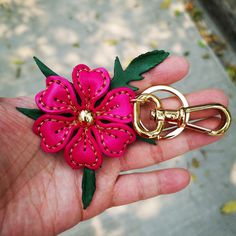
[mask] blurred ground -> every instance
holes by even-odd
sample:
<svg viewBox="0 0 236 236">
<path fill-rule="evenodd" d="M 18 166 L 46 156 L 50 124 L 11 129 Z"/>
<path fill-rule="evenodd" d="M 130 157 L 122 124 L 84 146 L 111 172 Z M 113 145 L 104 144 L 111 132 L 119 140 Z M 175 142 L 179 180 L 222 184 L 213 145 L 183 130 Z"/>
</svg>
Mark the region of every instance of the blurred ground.
<svg viewBox="0 0 236 236">
<path fill-rule="evenodd" d="M 232 0 L 227 0 L 223 1 L 217 0 L 210 0 L 206 1 L 202 0 L 184 0 L 185 4 L 185 9 L 189 14 L 194 22 L 200 34 L 213 51 L 214 53 L 219 59 L 232 81 L 236 82 L 236 26 L 235 28 L 236 20 L 236 1 Z M 207 52 L 204 56 L 205 59 L 209 58 Z"/>
<path fill-rule="evenodd" d="M 180 166 L 189 168 L 192 174 L 192 183 L 185 191 L 172 195 L 159 197 L 126 206 L 111 209 L 89 221 L 85 222 L 62 234 L 63 236 L 76 235 L 108 235 L 113 236 L 120 235 L 137 236 L 142 235 L 209 236 L 236 235 L 235 214 L 221 214 L 220 208 L 223 204 L 236 199 L 236 147 L 235 143 L 236 135 L 236 103 L 235 86 L 230 80 L 226 72 L 213 52 L 206 44 L 200 35 L 194 23 L 186 13 L 182 2 L 177 0 L 170 1 L 152 0 L 148 1 L 140 0 L 116 0 L 112 1 L 98 0 L 64 1 L 60 0 L 54 1 L 39 0 L 15 1 L 0 0 L 0 96 L 32 95 L 44 87 L 44 79 L 32 60 L 34 55 L 40 58 L 56 72 L 69 78 L 73 66 L 79 63 L 84 63 L 93 67 L 101 65 L 112 71 L 115 56 L 119 56 L 124 65 L 137 55 L 154 48 L 165 49 L 173 54 L 184 55 L 188 58 L 191 64 L 191 69 L 187 79 L 174 85 L 184 93 L 212 87 L 222 89 L 230 96 L 230 109 L 232 113 L 233 123 L 229 133 L 222 141 L 152 168 L 159 168 Z"/>
</svg>

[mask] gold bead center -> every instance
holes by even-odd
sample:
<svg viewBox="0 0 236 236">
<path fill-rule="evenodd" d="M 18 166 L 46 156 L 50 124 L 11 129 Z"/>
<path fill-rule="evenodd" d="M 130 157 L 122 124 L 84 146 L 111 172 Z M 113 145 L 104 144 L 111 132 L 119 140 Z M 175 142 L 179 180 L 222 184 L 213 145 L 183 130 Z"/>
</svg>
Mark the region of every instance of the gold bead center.
<svg viewBox="0 0 236 236">
<path fill-rule="evenodd" d="M 83 124 L 88 124 L 88 125 L 92 124 L 94 120 L 93 116 L 91 112 L 87 110 L 84 110 L 80 111 L 80 112 L 78 116 L 78 120 Z"/>
</svg>

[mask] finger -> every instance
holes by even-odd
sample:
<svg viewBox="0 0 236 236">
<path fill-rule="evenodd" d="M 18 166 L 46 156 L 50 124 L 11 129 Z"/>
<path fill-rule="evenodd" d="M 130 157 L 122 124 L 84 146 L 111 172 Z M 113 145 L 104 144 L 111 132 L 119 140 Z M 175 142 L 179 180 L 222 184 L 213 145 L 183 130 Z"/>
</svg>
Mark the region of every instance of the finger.
<svg viewBox="0 0 236 236">
<path fill-rule="evenodd" d="M 170 169 L 154 171 L 146 173 L 136 173 L 130 174 L 120 175 L 114 187 L 113 195 L 112 206 L 116 206 L 123 205 L 157 196 L 161 194 L 168 194 L 176 192 L 181 190 L 188 185 L 190 180 L 190 176 L 187 170 L 178 168 Z"/>
<path fill-rule="evenodd" d="M 127 170 L 142 168 L 162 162 L 183 154 L 187 152 L 204 146 L 219 140 L 223 136 L 211 136 L 201 133 L 194 131 L 189 130 L 185 130 L 185 131 L 175 138 L 162 140 L 157 141 L 157 145 L 152 145 L 141 141 L 137 141 L 134 145 L 132 145 L 128 148 L 124 157 L 120 159 L 121 169 L 126 171 Z M 210 118 L 210 119 L 197 122 L 195 124 L 212 129 L 216 128 L 220 122 L 220 118 Z"/>
<path fill-rule="evenodd" d="M 11 105 L 17 107 L 22 107 L 33 108 L 37 108 L 37 106 L 36 105 L 33 97 L 25 96 L 20 96 L 22 97 L 10 98 L 0 98 L 0 103 L 3 103 Z"/>
<path fill-rule="evenodd" d="M 171 84 L 180 80 L 188 74 L 189 68 L 189 64 L 187 60 L 183 57 L 177 56 L 171 56 L 166 59 L 161 63 L 160 64 L 149 71 L 143 74 L 144 79 L 139 81 L 135 81 L 131 82 L 131 85 L 139 88 L 138 92 L 141 92 L 147 88 L 158 84 L 167 85 Z"/>
</svg>

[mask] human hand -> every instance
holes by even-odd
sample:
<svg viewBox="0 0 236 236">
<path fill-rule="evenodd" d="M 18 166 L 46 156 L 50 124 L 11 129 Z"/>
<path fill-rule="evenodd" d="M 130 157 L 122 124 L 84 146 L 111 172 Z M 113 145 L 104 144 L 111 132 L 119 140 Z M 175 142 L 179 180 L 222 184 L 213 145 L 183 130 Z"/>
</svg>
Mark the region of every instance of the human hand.
<svg viewBox="0 0 236 236">
<path fill-rule="evenodd" d="M 158 141 L 156 146 L 139 141 L 129 146 L 124 157 L 120 158 L 104 158 L 102 168 L 96 171 L 96 191 L 89 207 L 83 211 L 81 196 L 82 170 L 72 170 L 64 160 L 62 152 L 55 154 L 44 153 L 40 148 L 40 138 L 32 132 L 33 121 L 17 111 L 15 107 L 25 107 L 32 108 L 36 106 L 33 98 L 23 97 L 19 98 L 1 98 L 0 103 L 0 219 L 0 235 L 50 235 L 57 234 L 84 220 L 94 217 L 110 207 L 122 205 L 164 194 L 173 193 L 182 189 L 188 185 L 190 178 L 188 170 L 177 168 L 153 171 L 144 173 L 119 174 L 123 171 L 138 169 L 156 164 L 218 140 L 220 137 L 213 137 L 203 134 L 186 130 L 175 139 Z M 139 92 L 153 85 L 162 84 L 168 85 L 182 79 L 188 72 L 188 63 L 182 57 L 169 57 L 165 61 L 149 72 L 144 74 L 145 80 L 132 83 L 140 88 Z M 220 103 L 227 106 L 227 99 L 222 91 L 210 89 L 186 95 L 190 105 L 210 103 Z M 216 118 L 211 118 L 206 121 L 200 121 L 208 127 L 214 126 L 217 122 Z M 178 103 L 173 99 L 169 99 L 164 102 L 169 106 L 174 106 Z M 211 117 L 214 113 L 210 112 L 206 114 Z M 194 118 L 202 114 L 197 113 Z"/>
</svg>

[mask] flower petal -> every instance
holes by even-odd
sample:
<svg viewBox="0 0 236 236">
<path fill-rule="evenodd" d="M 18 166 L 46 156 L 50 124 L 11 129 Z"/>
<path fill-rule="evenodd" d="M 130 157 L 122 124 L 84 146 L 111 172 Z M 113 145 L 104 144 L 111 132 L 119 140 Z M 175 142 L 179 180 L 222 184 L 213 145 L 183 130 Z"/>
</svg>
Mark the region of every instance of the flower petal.
<svg viewBox="0 0 236 236">
<path fill-rule="evenodd" d="M 75 87 L 82 101 L 82 106 L 83 108 L 92 109 L 96 101 L 104 95 L 108 90 L 110 83 L 110 77 L 107 71 L 103 68 L 99 68 L 92 70 L 88 67 L 85 65 L 81 64 L 76 66 L 73 70 L 72 75 L 74 87 Z"/>
<path fill-rule="evenodd" d="M 74 169 L 83 168 L 81 167 L 86 167 L 90 169 L 97 169 L 101 166 L 102 160 L 102 155 L 97 144 L 92 135 L 90 129 L 81 129 L 65 148 L 65 158 L 68 164 Z"/>
<path fill-rule="evenodd" d="M 112 123 L 106 124 L 99 122 L 92 129 L 96 139 L 101 149 L 104 154 L 110 157 L 119 157 L 123 155 L 126 149 L 127 145 L 135 141 L 136 137 L 135 133 L 130 127 L 125 124 Z"/>
<path fill-rule="evenodd" d="M 97 119 L 104 120 L 121 123 L 128 123 L 132 121 L 133 119 L 133 105 L 130 100 L 135 98 L 135 94 L 132 89 L 126 88 L 118 88 L 110 91 L 106 96 L 102 102 L 96 109 Z"/>
<path fill-rule="evenodd" d="M 46 82 L 47 88 L 43 91 L 39 92 L 35 97 L 36 103 L 40 109 L 47 113 L 53 114 L 70 113 L 74 113 L 74 111 L 80 109 L 80 107 L 77 102 L 76 96 L 72 85 L 69 81 L 62 77 L 58 76 L 48 76 Z"/>
<path fill-rule="evenodd" d="M 42 137 L 41 146 L 42 149 L 46 152 L 57 152 L 64 148 L 65 146 L 68 142 L 74 131 L 77 126 L 73 124 L 74 118 L 72 117 L 66 117 L 54 115 L 50 115 L 46 114 L 47 115 L 43 115 L 36 120 L 33 126 L 33 131 L 37 134 Z"/>
</svg>

